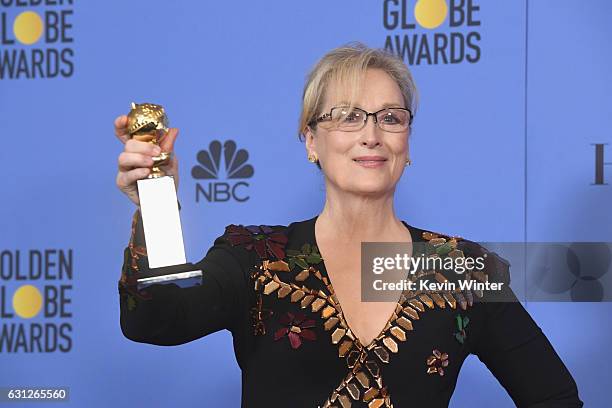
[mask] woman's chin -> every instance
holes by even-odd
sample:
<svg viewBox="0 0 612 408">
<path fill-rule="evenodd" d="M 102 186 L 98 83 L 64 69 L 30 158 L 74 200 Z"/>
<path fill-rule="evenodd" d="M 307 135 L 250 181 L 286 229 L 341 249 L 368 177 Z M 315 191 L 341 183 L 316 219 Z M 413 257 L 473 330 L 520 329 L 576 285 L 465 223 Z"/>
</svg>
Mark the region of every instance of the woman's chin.
<svg viewBox="0 0 612 408">
<path fill-rule="evenodd" d="M 355 194 L 360 194 L 364 195 L 373 196 L 382 195 L 387 193 L 391 190 L 389 184 L 381 183 L 379 179 L 379 181 L 365 182 L 360 182 L 356 184 L 351 185 L 347 190 Z"/>
</svg>

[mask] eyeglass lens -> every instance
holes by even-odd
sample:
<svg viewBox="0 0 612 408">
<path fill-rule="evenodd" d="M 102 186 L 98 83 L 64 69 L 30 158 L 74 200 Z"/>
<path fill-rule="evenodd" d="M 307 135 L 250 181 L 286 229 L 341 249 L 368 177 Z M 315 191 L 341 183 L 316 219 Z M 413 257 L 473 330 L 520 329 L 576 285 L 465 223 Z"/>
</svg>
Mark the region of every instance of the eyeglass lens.
<svg viewBox="0 0 612 408">
<path fill-rule="evenodd" d="M 342 130 L 358 130 L 365 126 L 367 118 L 367 113 L 359 108 L 355 108 L 350 112 L 348 108 L 341 107 L 332 109 L 331 116 L 332 121 L 336 123 L 337 127 Z M 389 131 L 402 131 L 407 129 L 410 119 L 410 113 L 404 109 L 388 108 L 376 113 L 376 122 L 381 129 Z"/>
</svg>

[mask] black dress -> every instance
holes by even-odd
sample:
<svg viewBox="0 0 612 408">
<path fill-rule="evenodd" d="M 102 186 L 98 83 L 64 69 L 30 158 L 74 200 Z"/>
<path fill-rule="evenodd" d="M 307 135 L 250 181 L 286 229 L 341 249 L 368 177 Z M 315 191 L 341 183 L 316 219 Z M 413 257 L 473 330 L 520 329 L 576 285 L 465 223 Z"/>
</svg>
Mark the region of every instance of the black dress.
<svg viewBox="0 0 612 408">
<path fill-rule="evenodd" d="M 138 292 L 134 282 L 147 266 L 140 216 L 136 211 L 119 286 L 122 333 L 133 341 L 162 345 L 176 345 L 186 343 L 222 329 L 231 330 L 237 360 L 242 372 L 242 407 L 447 407 L 463 362 L 470 353 L 477 355 L 499 381 L 519 407 L 547 408 L 582 407 L 574 380 L 540 329 L 519 302 L 481 302 L 477 291 L 405 292 L 383 331 L 367 346 L 361 344 L 346 323 L 316 245 L 314 229 L 316 218 L 281 226 L 247 226 L 229 225 L 197 265 L 204 273 L 202 286 L 181 288 L 173 284 L 153 285 Z M 405 224 L 415 242 L 421 241 L 465 252 L 484 251 L 481 247 L 470 241 L 422 230 Z M 494 254 L 487 258 L 486 275 L 478 279 L 508 283 L 508 264 Z M 516 300 L 509 287 L 502 295 Z M 438 281 L 446 280 L 443 274 L 432 271 Z"/>
</svg>

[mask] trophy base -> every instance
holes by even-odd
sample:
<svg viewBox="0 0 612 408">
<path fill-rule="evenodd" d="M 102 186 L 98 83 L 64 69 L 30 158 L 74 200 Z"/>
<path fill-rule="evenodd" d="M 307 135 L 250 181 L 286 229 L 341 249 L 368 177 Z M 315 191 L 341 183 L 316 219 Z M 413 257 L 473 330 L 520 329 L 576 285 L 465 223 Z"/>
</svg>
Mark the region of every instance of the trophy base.
<svg viewBox="0 0 612 408">
<path fill-rule="evenodd" d="M 179 265 L 175 265 L 164 267 L 149 269 L 148 271 L 141 273 L 140 277 L 137 281 L 137 289 L 140 290 L 145 288 L 154 284 L 174 284 L 182 288 L 197 286 L 202 285 L 202 271 L 198 269 L 190 263 Z"/>
</svg>

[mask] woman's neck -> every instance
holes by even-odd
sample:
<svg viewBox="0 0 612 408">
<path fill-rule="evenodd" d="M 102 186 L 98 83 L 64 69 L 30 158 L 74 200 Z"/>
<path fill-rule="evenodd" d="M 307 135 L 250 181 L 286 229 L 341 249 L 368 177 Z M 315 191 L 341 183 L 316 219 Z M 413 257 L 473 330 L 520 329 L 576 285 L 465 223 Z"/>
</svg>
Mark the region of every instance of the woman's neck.
<svg viewBox="0 0 612 408">
<path fill-rule="evenodd" d="M 339 194 L 328 188 L 324 207 L 317 220 L 317 231 L 323 235 L 327 240 L 333 240 L 339 243 L 357 243 L 363 241 L 378 241 L 388 239 L 405 240 L 407 231 L 395 214 L 393 202 L 393 192 L 375 197 L 369 196 L 352 194 L 343 192 Z"/>
</svg>

